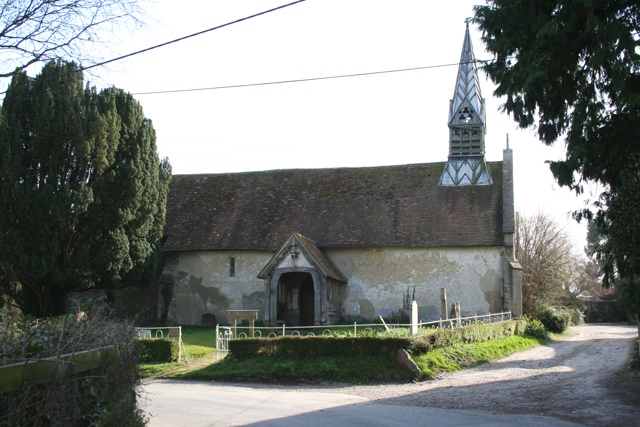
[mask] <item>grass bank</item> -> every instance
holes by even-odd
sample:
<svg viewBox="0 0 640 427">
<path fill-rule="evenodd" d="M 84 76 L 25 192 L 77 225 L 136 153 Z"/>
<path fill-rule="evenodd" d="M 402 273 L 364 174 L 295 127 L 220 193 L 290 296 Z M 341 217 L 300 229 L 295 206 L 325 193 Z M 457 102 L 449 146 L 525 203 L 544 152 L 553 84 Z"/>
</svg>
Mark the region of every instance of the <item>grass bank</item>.
<svg viewBox="0 0 640 427">
<path fill-rule="evenodd" d="M 331 381 L 351 383 L 370 383 L 403 382 L 419 379 L 428 379 L 442 372 L 450 372 L 505 357 L 517 351 L 522 351 L 540 344 L 537 339 L 525 336 L 514 336 L 506 338 L 436 349 L 413 358 L 423 373 L 417 378 L 412 372 L 383 356 L 351 357 L 328 357 L 306 358 L 263 356 L 256 356 L 239 360 L 228 357 L 216 363 L 215 352 L 214 329 L 208 328 L 188 327 L 183 329 L 183 340 L 191 361 L 187 364 L 170 363 L 141 365 L 141 373 L 145 377 L 171 378 L 228 381 L 249 381 L 312 382 Z"/>
<path fill-rule="evenodd" d="M 422 378 L 431 378 L 440 373 L 447 372 L 451 372 L 488 362 L 505 357 L 515 352 L 523 351 L 536 346 L 540 345 L 541 341 L 533 337 L 516 335 L 511 337 L 500 339 L 435 349 L 427 353 L 414 357 L 414 361 L 418 366 L 422 372 Z"/>
</svg>

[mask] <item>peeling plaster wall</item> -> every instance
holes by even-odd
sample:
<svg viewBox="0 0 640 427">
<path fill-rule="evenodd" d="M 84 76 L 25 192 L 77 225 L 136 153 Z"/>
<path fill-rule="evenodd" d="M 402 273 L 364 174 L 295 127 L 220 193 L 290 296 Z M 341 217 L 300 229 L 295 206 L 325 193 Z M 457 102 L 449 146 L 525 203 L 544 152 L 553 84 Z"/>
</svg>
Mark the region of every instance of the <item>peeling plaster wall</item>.
<svg viewBox="0 0 640 427">
<path fill-rule="evenodd" d="M 377 248 L 331 249 L 326 251 L 328 255 L 349 280 L 346 290 L 347 296 L 343 306 L 344 315 L 349 319 L 374 319 L 379 315 L 387 317 L 401 309 L 408 287 L 411 297 L 415 285 L 415 295 L 419 310 L 419 317 L 424 320 L 438 320 L 441 316 L 440 287 L 446 288 L 449 308 L 454 301 L 461 301 L 462 316 L 499 312 L 501 308 L 500 299 L 500 258 L 501 248 L 479 248 L 444 248 L 430 249 L 414 248 Z"/>
<path fill-rule="evenodd" d="M 211 252 L 184 252 L 179 254 L 179 260 L 177 276 L 177 291 L 175 295 L 175 312 L 173 321 L 178 324 L 185 325 L 200 325 L 202 313 L 213 313 L 219 323 L 229 323 L 226 310 L 233 309 L 259 309 L 259 318 L 263 319 L 264 301 L 264 281 L 257 278 L 257 274 L 269 261 L 273 254 L 257 252 L 241 252 L 213 251 Z M 231 257 L 235 257 L 235 277 L 230 277 L 229 263 Z"/>
<path fill-rule="evenodd" d="M 408 287 L 411 295 L 415 285 L 415 295 L 419 310 L 419 317 L 423 320 L 436 320 L 441 317 L 440 288 L 446 287 L 449 309 L 454 301 L 461 301 L 462 316 L 469 316 L 499 312 L 501 308 L 500 289 L 501 248 L 471 248 L 371 248 L 327 249 L 326 253 L 348 279 L 348 284 L 335 284 L 330 300 L 332 315 L 339 313 L 343 319 L 373 320 L 379 315 L 387 317 L 401 309 Z M 226 309 L 258 309 L 260 321 L 264 318 L 264 281 L 256 277 L 271 258 L 272 252 L 187 252 L 179 254 L 174 323 L 200 325 L 202 313 L 214 313 L 219 323 L 228 323 Z M 229 277 L 229 258 L 235 256 L 235 277 Z M 336 295 L 340 300 L 339 304 L 335 301 Z"/>
</svg>

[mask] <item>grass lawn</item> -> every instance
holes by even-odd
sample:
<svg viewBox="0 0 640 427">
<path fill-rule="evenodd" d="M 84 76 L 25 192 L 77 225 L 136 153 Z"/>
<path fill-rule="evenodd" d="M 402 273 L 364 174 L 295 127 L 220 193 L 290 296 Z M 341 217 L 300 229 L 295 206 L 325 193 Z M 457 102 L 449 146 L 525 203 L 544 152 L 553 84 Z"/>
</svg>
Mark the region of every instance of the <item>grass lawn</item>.
<svg viewBox="0 0 640 427">
<path fill-rule="evenodd" d="M 215 362 L 215 327 L 184 326 L 182 329 L 182 338 L 186 353 L 187 358 L 191 361 L 189 364 L 180 363 L 176 362 L 172 363 L 140 363 L 140 375 L 144 378 L 167 375 L 172 372 L 175 373 L 190 369 L 205 362 L 211 363 Z"/>
</svg>

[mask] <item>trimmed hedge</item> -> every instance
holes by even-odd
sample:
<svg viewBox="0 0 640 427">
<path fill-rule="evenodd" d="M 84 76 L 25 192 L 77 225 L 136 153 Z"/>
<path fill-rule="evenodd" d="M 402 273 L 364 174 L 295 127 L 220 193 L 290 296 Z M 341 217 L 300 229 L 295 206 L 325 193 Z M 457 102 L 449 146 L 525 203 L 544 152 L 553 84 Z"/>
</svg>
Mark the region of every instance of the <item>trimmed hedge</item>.
<svg viewBox="0 0 640 427">
<path fill-rule="evenodd" d="M 419 354 L 427 352 L 435 348 L 440 348 L 476 342 L 482 342 L 494 339 L 498 339 L 516 335 L 524 335 L 526 328 L 526 322 L 521 319 L 497 323 L 483 324 L 475 324 L 453 329 L 438 330 L 434 333 L 429 335 L 418 337 L 413 339 L 412 346 L 406 349 L 413 354 Z"/>
<path fill-rule="evenodd" d="M 466 326 L 451 330 L 436 330 L 429 335 L 417 337 L 386 337 L 382 336 L 342 337 L 326 337 L 322 336 L 300 337 L 294 337 L 290 336 L 266 339 L 254 338 L 231 340 L 229 346 L 231 356 L 240 359 L 258 355 L 308 357 L 328 357 L 339 356 L 362 357 L 381 354 L 391 359 L 395 358 L 398 349 L 402 348 L 413 354 L 420 354 L 435 348 L 508 337 L 517 334 L 524 334 L 526 326 L 525 320 L 514 320 L 491 324 L 478 324 Z"/>
<path fill-rule="evenodd" d="M 139 339 L 139 343 L 141 344 L 141 360 L 145 362 L 176 362 L 179 358 L 179 344 L 178 340 L 165 338 L 151 339 L 145 338 L 147 339 Z"/>
</svg>

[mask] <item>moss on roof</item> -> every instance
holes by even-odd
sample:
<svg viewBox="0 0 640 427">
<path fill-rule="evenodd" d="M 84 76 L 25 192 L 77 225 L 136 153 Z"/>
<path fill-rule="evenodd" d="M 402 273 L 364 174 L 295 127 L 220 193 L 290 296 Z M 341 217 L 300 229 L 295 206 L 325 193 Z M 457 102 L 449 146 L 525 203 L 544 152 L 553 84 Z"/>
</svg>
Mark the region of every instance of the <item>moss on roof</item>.
<svg viewBox="0 0 640 427">
<path fill-rule="evenodd" d="M 436 163 L 360 168 L 274 170 L 261 172 L 196 175 L 177 175 L 173 177 L 168 198 L 164 251 L 223 250 L 253 250 L 276 251 L 295 231 L 311 239 L 320 247 L 384 247 L 502 246 L 503 242 L 502 227 L 502 162 L 488 162 L 494 182 L 492 186 L 439 187 L 437 183 L 446 163 Z"/>
</svg>

